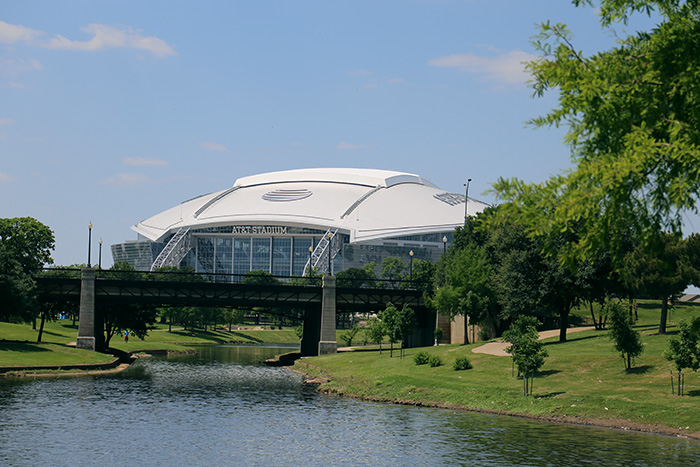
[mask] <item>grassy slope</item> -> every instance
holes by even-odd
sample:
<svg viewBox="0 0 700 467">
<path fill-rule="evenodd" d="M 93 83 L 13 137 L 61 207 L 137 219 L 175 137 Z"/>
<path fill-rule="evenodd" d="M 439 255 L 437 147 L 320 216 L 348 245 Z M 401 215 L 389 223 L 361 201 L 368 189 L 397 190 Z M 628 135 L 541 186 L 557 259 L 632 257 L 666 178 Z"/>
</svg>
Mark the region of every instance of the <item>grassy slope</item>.
<svg viewBox="0 0 700 467">
<path fill-rule="evenodd" d="M 86 363 L 104 363 L 112 360 L 113 356 L 64 346 L 76 340 L 77 330 L 70 321 L 62 321 L 46 323 L 41 344 L 36 344 L 37 331 L 32 330 L 29 324 L 15 324 L 0 322 L 0 366 L 60 365 Z M 126 344 L 120 336 L 115 336 L 110 343 L 113 348 L 130 352 L 153 349 L 179 351 L 186 350 L 188 345 L 231 342 L 253 344 L 298 344 L 299 340 L 293 330 L 273 330 L 229 331 L 193 331 L 175 330 L 168 332 L 166 327 L 159 327 L 155 330 L 151 330 L 145 340 L 133 338 Z"/>
<path fill-rule="evenodd" d="M 640 306 L 637 328 L 642 334 L 646 349 L 631 372 L 626 372 L 622 362 L 606 332 L 587 331 L 570 335 L 567 343 L 559 344 L 555 338 L 546 341 L 549 356 L 534 386 L 535 397 L 523 397 L 522 382 L 511 376 L 511 358 L 471 353 L 471 349 L 477 345 L 462 346 L 454 345 L 407 350 L 404 359 L 390 358 L 388 352 L 354 352 L 304 359 L 295 365 L 300 371 L 330 379 L 320 389 L 357 397 L 419 404 L 461 407 L 478 410 L 503 411 L 544 417 L 593 419 L 614 421 L 617 426 L 638 424 L 661 425 L 700 435 L 700 376 L 690 371 L 686 376 L 686 397 L 671 396 L 669 364 L 663 357 L 669 335 L 655 335 L 658 325 L 658 307 L 647 303 Z M 445 365 L 435 368 L 414 365 L 413 357 L 419 350 L 440 356 Z M 700 307 L 680 306 L 670 315 L 669 334 L 675 333 L 677 320 L 700 312 Z M 451 366 L 457 356 L 467 356 L 474 366 L 471 371 L 454 371 Z"/>
</svg>

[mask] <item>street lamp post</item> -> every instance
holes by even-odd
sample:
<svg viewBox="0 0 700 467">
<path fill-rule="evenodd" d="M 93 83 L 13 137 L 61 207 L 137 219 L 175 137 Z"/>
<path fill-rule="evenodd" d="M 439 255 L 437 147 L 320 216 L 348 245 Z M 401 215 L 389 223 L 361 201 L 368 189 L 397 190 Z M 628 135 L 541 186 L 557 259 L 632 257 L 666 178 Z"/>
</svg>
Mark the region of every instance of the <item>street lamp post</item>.
<svg viewBox="0 0 700 467">
<path fill-rule="evenodd" d="M 468 214 L 467 210 L 468 206 L 468 199 L 469 185 L 472 180 L 473 179 L 469 178 L 467 183 L 465 185 L 464 183 L 465 189 L 465 212 L 464 216 L 465 224 L 466 224 Z"/>
<path fill-rule="evenodd" d="M 328 233 L 328 247 L 327 245 L 328 252 L 328 275 L 332 275 L 332 266 L 331 262 L 332 248 L 332 234 Z"/>
<path fill-rule="evenodd" d="M 88 252 L 87 267 L 90 268 L 91 266 L 91 233 L 93 225 L 92 226 L 91 220 L 88 226 L 89 232 L 88 248 Z"/>
<path fill-rule="evenodd" d="M 103 242 L 102 238 L 100 238 L 99 243 L 99 248 L 98 265 L 98 269 L 102 270 L 101 269 L 101 264 L 102 248 Z"/>
<path fill-rule="evenodd" d="M 446 236 L 443 236 L 442 240 L 443 244 L 443 253 L 446 253 L 446 245 L 448 240 Z"/>
<path fill-rule="evenodd" d="M 307 276 L 310 276 L 312 271 L 312 260 L 313 246 L 309 246 L 308 250 L 309 252 L 309 266 L 307 272 Z"/>
<path fill-rule="evenodd" d="M 412 266 L 414 253 L 413 250 L 410 250 L 409 254 L 410 258 L 409 275 L 409 280 L 412 284 Z"/>
</svg>

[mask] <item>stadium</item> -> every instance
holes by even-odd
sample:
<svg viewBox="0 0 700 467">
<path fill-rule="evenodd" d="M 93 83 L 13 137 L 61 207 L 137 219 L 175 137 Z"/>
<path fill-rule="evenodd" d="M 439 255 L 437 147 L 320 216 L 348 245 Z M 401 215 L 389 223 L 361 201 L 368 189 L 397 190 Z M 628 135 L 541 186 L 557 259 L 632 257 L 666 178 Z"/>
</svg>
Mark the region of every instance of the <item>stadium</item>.
<svg viewBox="0 0 700 467">
<path fill-rule="evenodd" d="M 278 276 L 303 276 L 312 268 L 321 273 L 333 273 L 373 262 L 378 265 L 387 257 L 400 257 L 407 265 L 412 258 L 435 261 L 452 242 L 454 229 L 464 223 L 465 216 L 480 212 L 489 205 L 461 194 L 446 192 L 418 175 L 393 171 L 370 169 L 325 169 L 320 168 L 273 172 L 239 178 L 230 188 L 193 198 L 142 221 L 131 228 L 138 234 L 137 240 L 111 245 L 114 262 L 127 262 L 139 270 L 152 270 L 166 266 L 191 266 L 199 273 L 216 274 L 217 280 L 236 280 L 236 275 L 260 269 Z"/>
</svg>

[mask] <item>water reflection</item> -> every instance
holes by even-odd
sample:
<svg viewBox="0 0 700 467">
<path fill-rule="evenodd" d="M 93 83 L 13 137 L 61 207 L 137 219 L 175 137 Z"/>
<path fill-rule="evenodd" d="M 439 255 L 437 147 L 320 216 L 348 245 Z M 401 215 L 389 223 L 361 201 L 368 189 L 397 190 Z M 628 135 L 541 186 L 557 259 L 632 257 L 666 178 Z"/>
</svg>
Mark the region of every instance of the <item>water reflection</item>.
<svg viewBox="0 0 700 467">
<path fill-rule="evenodd" d="M 479 466 L 646 465 L 688 466 L 700 459 L 700 443 L 672 438 L 581 427 L 549 424 L 513 418 L 363 402 L 321 395 L 303 383 L 300 376 L 282 369 L 252 365 L 282 350 L 230 346 L 208 348 L 198 355 L 165 360 L 157 359 L 141 361 L 119 376 L 48 380 L 3 380 L 0 384 L 0 465 L 103 465 L 107 463 L 166 466 L 193 465 L 370 465 L 374 466 L 441 465 Z"/>
</svg>

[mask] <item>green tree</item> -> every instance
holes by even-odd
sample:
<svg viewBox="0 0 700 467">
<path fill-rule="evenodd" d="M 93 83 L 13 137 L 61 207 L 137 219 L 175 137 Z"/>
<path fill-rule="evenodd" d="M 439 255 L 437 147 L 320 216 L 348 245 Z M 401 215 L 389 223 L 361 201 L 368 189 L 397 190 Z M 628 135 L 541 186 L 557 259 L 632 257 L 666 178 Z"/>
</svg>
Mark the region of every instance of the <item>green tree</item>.
<svg viewBox="0 0 700 467">
<path fill-rule="evenodd" d="M 625 364 L 625 369 L 630 370 L 634 359 L 642 353 L 644 348 L 642 343 L 640 334 L 633 327 L 633 319 L 620 303 L 616 301 L 610 301 L 606 303 L 607 314 L 610 319 L 610 328 L 609 335 L 614 342 L 615 350 L 619 352 Z"/>
<path fill-rule="evenodd" d="M 373 288 L 377 286 L 377 276 L 375 270 L 375 262 L 366 263 L 362 268 L 350 268 L 336 273 L 337 283 L 337 287 L 360 288 Z"/>
<path fill-rule="evenodd" d="M 231 332 L 232 324 L 243 324 L 245 319 L 245 311 L 240 309 L 229 308 L 224 310 L 223 315 L 224 320 L 227 322 L 229 332 Z"/>
<path fill-rule="evenodd" d="M 385 326 L 381 319 L 377 316 L 369 319 L 367 328 L 365 332 L 366 332 L 369 340 L 379 345 L 379 352 L 381 356 L 382 350 L 382 343 L 387 333 Z"/>
<path fill-rule="evenodd" d="M 354 325 L 351 329 L 343 333 L 340 337 L 347 347 L 353 346 L 352 345 L 352 343 L 355 337 L 360 330 L 360 326 Z"/>
<path fill-rule="evenodd" d="M 679 232 L 685 211 L 696 211 L 700 182 L 700 175 L 697 169 L 700 139 L 700 94 L 696 92 L 700 67 L 700 21 L 700 3 L 695 1 L 661 0 L 600 0 L 600 23 L 606 29 L 616 23 L 624 23 L 637 12 L 659 14 L 660 22 L 654 29 L 618 36 L 617 46 L 590 55 L 577 48 L 565 25 L 544 23 L 534 42 L 542 57 L 528 64 L 535 95 L 542 96 L 552 90 L 558 93 L 558 104 L 550 113 L 531 121 L 536 126 L 567 125 L 566 141 L 572 152 L 572 169 L 541 184 L 529 185 L 517 180 L 500 179 L 493 187 L 500 199 L 514 202 L 503 212 L 526 225 L 529 234 L 576 233 L 562 253 L 564 257 L 586 258 L 602 245 L 613 254 L 617 267 L 624 254 L 623 244 L 630 234 L 641 243 L 648 244 L 662 231 Z M 586 0 L 574 0 L 575 5 L 594 3 Z"/>
<path fill-rule="evenodd" d="M 528 316 L 522 316 L 516 320 L 508 330 L 503 335 L 503 340 L 511 344 L 505 351 L 511 354 L 514 364 L 518 369 L 519 374 L 523 376 L 524 390 L 524 396 L 532 395 L 532 390 L 535 376 L 544 363 L 548 354 L 539 338 L 536 325 L 537 321 L 534 317 Z"/>
<path fill-rule="evenodd" d="M 20 263 L 7 250 L 3 243 L 0 243 L 0 320 L 5 321 L 13 321 L 26 322 L 31 320 L 35 316 L 34 312 L 36 308 L 36 285 L 31 276 L 24 271 Z"/>
<path fill-rule="evenodd" d="M 680 239 L 680 235 L 661 233 L 655 239 L 651 246 L 639 245 L 624 257 L 624 268 L 622 272 L 623 281 L 633 295 L 647 295 L 661 299 L 662 303 L 659 326 L 659 334 L 666 334 L 666 329 L 669 303 L 674 295 L 682 292 L 691 280 L 686 274 L 688 270 L 682 264 L 684 242 Z"/>
<path fill-rule="evenodd" d="M 35 315 L 38 304 L 36 298 L 36 285 L 32 277 L 42 266 L 54 263 L 50 255 L 54 247 L 54 236 L 52 231 L 44 224 L 30 217 L 0 219 L 0 320 L 30 321 Z"/>
<path fill-rule="evenodd" d="M 433 298 L 428 297 L 428 304 L 439 313 L 447 315 L 452 319 L 456 316 L 460 315 L 464 317 L 464 344 L 469 344 L 468 333 L 468 323 L 474 324 L 483 321 L 493 307 L 495 298 L 492 288 L 492 266 L 489 260 L 485 249 L 473 243 L 469 243 L 461 248 L 455 248 L 438 262 L 436 276 L 436 289 Z"/>
<path fill-rule="evenodd" d="M 388 338 L 390 343 L 390 357 L 393 357 L 393 345 L 401 340 L 401 336 L 399 319 L 399 313 L 396 307 L 392 303 L 388 303 L 386 308 L 378 313 L 378 317 L 383 324 L 383 329 L 385 330 L 385 334 Z"/>
<path fill-rule="evenodd" d="M 407 268 L 406 264 L 398 257 L 387 257 L 383 259 L 381 266 L 381 274 L 382 278 L 389 281 L 389 285 L 393 288 L 399 288 L 401 285 L 407 278 L 406 272 Z"/>
<path fill-rule="evenodd" d="M 105 347 L 109 347 L 110 341 L 116 334 L 120 334 L 128 330 L 130 334 L 140 339 L 144 339 L 157 320 L 158 314 L 158 309 L 156 305 L 131 303 L 122 303 L 116 302 L 114 303 L 104 304 L 99 307 L 99 312 L 101 312 L 104 320 L 105 338 Z M 144 274 L 136 270 L 127 263 L 116 263 L 108 270 L 100 273 L 110 275 L 121 280 L 136 279 L 142 279 Z"/>
<path fill-rule="evenodd" d="M 34 273 L 45 265 L 53 264 L 53 260 L 50 255 L 55 245 L 54 236 L 50 228 L 30 216 L 20 218 L 6 218 L 0 219 L 0 242 L 5 246 L 5 251 L 17 261 L 25 272 Z"/>
<path fill-rule="evenodd" d="M 397 311 L 397 324 L 398 336 L 401 342 L 400 357 L 402 360 L 404 352 L 404 349 L 408 340 L 414 331 L 417 325 L 417 322 L 414 311 L 408 306 L 404 305 L 401 309 Z"/>
<path fill-rule="evenodd" d="M 666 359 L 672 362 L 677 372 L 677 396 L 683 395 L 683 382 L 682 378 L 683 370 L 687 368 L 697 371 L 700 367 L 700 348 L 699 344 L 700 336 L 700 317 L 695 317 L 689 322 L 683 319 L 679 324 L 679 332 L 677 337 L 671 337 L 668 342 L 669 346 L 664 355 Z"/>
</svg>

